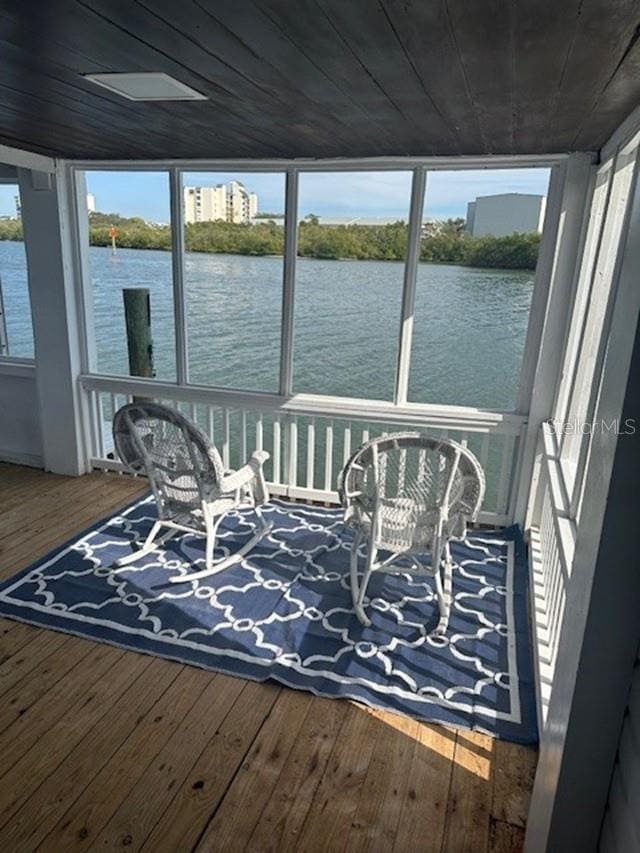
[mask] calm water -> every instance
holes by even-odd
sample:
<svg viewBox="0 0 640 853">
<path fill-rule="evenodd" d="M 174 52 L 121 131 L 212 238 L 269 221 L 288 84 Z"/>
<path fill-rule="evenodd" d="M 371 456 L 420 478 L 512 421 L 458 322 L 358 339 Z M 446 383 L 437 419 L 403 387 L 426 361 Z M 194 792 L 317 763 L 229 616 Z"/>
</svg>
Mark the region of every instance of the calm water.
<svg viewBox="0 0 640 853">
<path fill-rule="evenodd" d="M 531 273 L 421 264 L 419 268 L 409 399 L 416 401 L 509 409 L 514 405 L 533 286 Z M 401 263 L 368 261 L 297 260 L 294 348 L 294 391 L 391 399 L 395 369 L 403 271 Z M 282 289 L 282 259 L 187 253 L 186 262 L 190 376 L 194 382 L 265 391 L 277 391 Z M 108 248 L 91 247 L 90 262 L 94 288 L 96 341 L 99 371 L 126 375 L 128 371 L 122 289 L 133 286 L 150 288 L 156 372 L 160 379 L 175 380 L 174 338 L 170 252 L 121 249 L 114 257 Z M 0 244 L 0 274 L 3 284 L 10 352 L 24 357 L 33 353 L 23 244 L 4 242 Z"/>
</svg>

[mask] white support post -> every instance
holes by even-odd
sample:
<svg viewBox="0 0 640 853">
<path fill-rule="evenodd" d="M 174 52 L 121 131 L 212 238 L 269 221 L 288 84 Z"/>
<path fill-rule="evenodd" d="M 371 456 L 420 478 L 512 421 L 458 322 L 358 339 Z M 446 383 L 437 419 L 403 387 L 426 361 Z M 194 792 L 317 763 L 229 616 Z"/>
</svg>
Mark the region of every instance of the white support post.
<svg viewBox="0 0 640 853">
<path fill-rule="evenodd" d="M 534 475 L 539 431 L 543 421 L 551 416 L 556 387 L 561 367 L 566 332 L 579 263 L 579 256 L 584 234 L 584 224 L 593 169 L 591 154 L 577 153 L 571 155 L 565 164 L 553 167 L 543 241 L 541 247 L 524 358 L 517 412 L 528 413 L 528 422 L 518 465 L 520 475 L 515 505 L 515 523 L 524 524 L 532 479 Z"/>
<path fill-rule="evenodd" d="M 293 374 L 293 344 L 295 277 L 298 233 L 298 174 L 295 169 L 289 168 L 286 177 L 285 222 L 281 335 L 280 370 L 279 391 L 282 396 L 290 396 L 292 392 Z M 284 483 L 289 487 L 296 481 L 294 468 L 297 449 L 297 429 L 292 418 L 286 415 L 283 422 L 285 451 L 283 463 L 284 470 L 283 475 Z"/>
<path fill-rule="evenodd" d="M 171 232 L 174 309 L 176 360 L 176 378 L 179 385 L 185 385 L 188 381 L 187 311 L 184 284 L 184 210 L 181 174 L 178 168 L 171 168 L 169 173 L 170 183 Z"/>
<path fill-rule="evenodd" d="M 77 232 L 75 225 L 73 188 L 69 173 L 64 164 L 59 164 L 54 174 L 19 168 L 19 180 L 34 336 L 37 386 L 44 467 L 56 473 L 74 475 L 85 473 L 88 469 L 89 449 L 86 445 L 88 396 L 77 380 L 82 372 L 82 322 L 74 281 L 74 263 Z"/>
<path fill-rule="evenodd" d="M 403 289 L 400 329 L 394 399 L 395 405 L 402 405 L 407 401 L 415 301 L 416 283 L 422 236 L 422 223 L 427 174 L 425 168 L 415 168 L 413 175 L 412 188 Z"/>
<path fill-rule="evenodd" d="M 283 274 L 282 319 L 279 393 L 283 396 L 290 396 L 292 392 L 293 362 L 293 341 L 295 274 L 298 237 L 298 174 L 296 169 L 291 168 L 287 170 L 286 183 L 285 220 L 285 236 Z"/>
<path fill-rule="evenodd" d="M 71 233 L 77 236 L 72 240 L 76 299 L 78 304 L 78 315 L 81 350 L 82 373 L 98 371 L 95 329 L 93 289 L 89 257 L 89 221 L 87 205 L 87 189 L 85 172 L 73 170 L 70 166 L 66 174 L 70 189 L 70 219 Z"/>
</svg>

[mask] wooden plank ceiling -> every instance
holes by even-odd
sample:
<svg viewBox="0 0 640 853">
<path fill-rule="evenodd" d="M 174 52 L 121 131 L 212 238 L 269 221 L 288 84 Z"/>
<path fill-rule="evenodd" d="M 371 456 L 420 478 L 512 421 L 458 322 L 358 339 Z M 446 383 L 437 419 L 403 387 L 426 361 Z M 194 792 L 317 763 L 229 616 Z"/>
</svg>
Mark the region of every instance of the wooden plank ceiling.
<svg viewBox="0 0 640 853">
<path fill-rule="evenodd" d="M 0 0 L 0 142 L 38 152 L 74 158 L 112 158 L 325 157 L 541 153 L 597 149 L 640 100 L 640 4 L 633 0 L 281 0 Z M 207 95 L 207 101 L 151 103 L 127 101 L 82 79 L 81 74 L 116 71 L 163 71 Z"/>
</svg>

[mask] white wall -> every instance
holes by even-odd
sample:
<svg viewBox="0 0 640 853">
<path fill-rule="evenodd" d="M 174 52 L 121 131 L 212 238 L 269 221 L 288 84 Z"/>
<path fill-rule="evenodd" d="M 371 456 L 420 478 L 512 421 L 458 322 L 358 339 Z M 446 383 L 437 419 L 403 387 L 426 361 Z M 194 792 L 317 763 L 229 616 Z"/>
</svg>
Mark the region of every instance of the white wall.
<svg viewBox="0 0 640 853">
<path fill-rule="evenodd" d="M 563 364 L 554 413 L 556 426 L 572 422 L 576 410 L 579 424 L 593 427 L 579 431 L 580 441 L 575 454 L 562 429 L 551 431 L 556 438 L 534 475 L 530 511 L 533 559 L 539 561 L 535 606 L 539 664 L 549 680 L 548 710 L 541 734 L 540 751 L 525 844 L 526 853 L 596 849 L 640 635 L 640 576 L 637 564 L 638 479 L 640 468 L 640 446 L 636 437 L 603 426 L 637 417 L 640 394 L 640 339 L 637 335 L 640 300 L 637 279 L 640 266 L 640 183 L 636 178 L 640 153 L 640 110 L 635 124 L 626 126 L 625 134 L 617 133 L 601 153 L 598 176 L 611 172 L 608 183 L 596 182 L 570 322 L 565 332 L 565 356 L 555 361 Z M 559 406 L 565 386 L 571 389 L 569 406 Z M 543 599 L 549 603 L 546 614 L 540 604 Z M 574 336 L 580 347 L 571 347 Z M 607 201 L 600 205 L 599 194 Z"/>
<path fill-rule="evenodd" d="M 0 362 L 0 461 L 4 461 L 41 467 L 42 463 L 42 447 L 38 411 L 38 400 L 34 365 L 13 363 L 8 361 L 4 363 Z"/>
</svg>

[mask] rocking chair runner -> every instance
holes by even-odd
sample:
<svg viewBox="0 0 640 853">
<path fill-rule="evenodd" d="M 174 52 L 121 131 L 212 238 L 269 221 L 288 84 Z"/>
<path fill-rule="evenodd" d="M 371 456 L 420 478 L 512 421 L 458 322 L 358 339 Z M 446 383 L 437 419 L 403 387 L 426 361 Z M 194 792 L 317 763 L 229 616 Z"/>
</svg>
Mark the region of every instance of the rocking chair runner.
<svg viewBox="0 0 640 853">
<path fill-rule="evenodd" d="M 475 456 L 465 447 L 451 440 L 438 440 L 416 433 L 397 433 L 371 440 L 354 453 L 343 470 L 340 487 L 340 497 L 345 510 L 345 522 L 356 529 L 351 555 L 351 592 L 355 611 L 361 623 L 368 627 L 371 623 L 364 610 L 366 591 L 372 572 L 382 570 L 393 572 L 425 572 L 434 577 L 440 617 L 434 634 L 442 634 L 447 630 L 452 597 L 452 563 L 449 545 L 450 539 L 464 537 L 468 521 L 475 520 L 484 495 L 485 483 L 483 471 Z M 368 543 L 365 568 L 361 581 L 358 572 L 358 551 L 365 538 Z M 402 557 L 408 557 L 411 566 L 393 569 L 393 564 Z M 418 555 L 431 554 L 431 565 L 425 565 L 418 560 Z M 380 549 L 391 553 L 385 559 L 377 560 Z"/>
<path fill-rule="evenodd" d="M 220 455 L 200 430 L 177 411 L 153 402 L 142 401 L 125 405 L 115 413 L 113 426 L 115 448 L 126 467 L 135 474 L 147 474 L 157 507 L 158 518 L 140 549 L 116 562 L 119 567 L 129 565 L 145 555 L 180 531 L 206 536 L 205 569 L 169 578 L 174 583 L 197 580 L 219 572 L 241 559 L 272 527 L 263 518 L 259 507 L 269 499 L 262 466 L 270 455 L 264 451 L 255 451 L 246 465 L 234 472 L 225 472 Z M 244 506 L 253 506 L 260 525 L 254 536 L 236 552 L 218 561 L 213 561 L 216 534 L 221 521 L 228 512 Z M 163 528 L 167 531 L 157 538 Z"/>
</svg>

